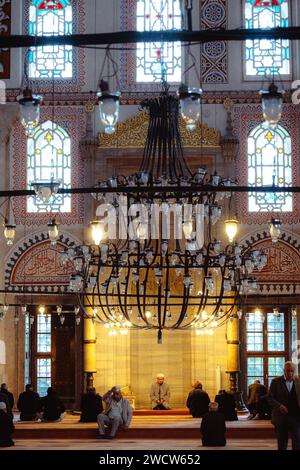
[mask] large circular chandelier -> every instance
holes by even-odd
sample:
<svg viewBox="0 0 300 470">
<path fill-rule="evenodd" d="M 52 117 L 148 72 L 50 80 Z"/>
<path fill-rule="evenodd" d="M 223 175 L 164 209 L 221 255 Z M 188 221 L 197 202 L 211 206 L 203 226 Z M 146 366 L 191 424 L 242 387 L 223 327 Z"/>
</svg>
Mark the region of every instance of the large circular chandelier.
<svg viewBox="0 0 300 470">
<path fill-rule="evenodd" d="M 240 296 L 256 292 L 257 286 L 253 273 L 254 269 L 262 270 L 266 263 L 266 255 L 259 250 L 243 252 L 240 246 L 232 241 L 222 249 L 220 241 L 212 237 L 213 227 L 221 217 L 223 202 L 230 193 L 227 187 L 234 186 L 233 182 L 217 174 L 209 175 L 203 167 L 192 173 L 188 166 L 183 154 L 178 122 L 179 111 L 178 98 L 165 91 L 158 97 L 144 101 L 142 105 L 149 113 L 149 129 L 142 162 L 138 172 L 129 176 L 115 176 L 97 184 L 98 191 L 93 196 L 98 202 L 97 219 L 91 223 L 94 243 L 66 251 L 63 255 L 65 260 L 72 260 L 76 271 L 70 281 L 70 291 L 78 293 L 82 307 L 90 317 L 86 306 L 92 307 L 93 320 L 105 324 L 112 334 L 118 329 L 125 334 L 129 327 L 158 330 L 158 341 L 161 341 L 163 330 L 195 328 L 199 334 L 209 333 L 236 315 L 234 308 Z M 212 191 L 206 190 L 208 184 Z"/>
</svg>

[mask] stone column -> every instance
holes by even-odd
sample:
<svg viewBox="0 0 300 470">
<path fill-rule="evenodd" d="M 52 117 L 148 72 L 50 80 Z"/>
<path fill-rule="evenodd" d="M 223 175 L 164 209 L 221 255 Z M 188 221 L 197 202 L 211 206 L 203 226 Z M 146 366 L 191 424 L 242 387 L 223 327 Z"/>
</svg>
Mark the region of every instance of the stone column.
<svg viewBox="0 0 300 470">
<path fill-rule="evenodd" d="M 93 319 L 85 318 L 84 321 L 84 372 L 86 380 L 86 387 L 92 387 L 93 385 L 94 378 L 93 374 L 97 373 L 96 364 L 96 326 L 92 320 Z"/>
<path fill-rule="evenodd" d="M 239 321 L 235 314 L 233 320 L 229 320 L 227 323 L 227 331 L 226 335 L 227 343 L 227 372 L 229 375 L 230 387 L 230 391 L 235 395 L 237 406 L 237 410 L 240 412 L 246 412 L 248 411 L 244 403 L 241 390 L 240 381 L 240 352 L 239 329 Z"/>
</svg>

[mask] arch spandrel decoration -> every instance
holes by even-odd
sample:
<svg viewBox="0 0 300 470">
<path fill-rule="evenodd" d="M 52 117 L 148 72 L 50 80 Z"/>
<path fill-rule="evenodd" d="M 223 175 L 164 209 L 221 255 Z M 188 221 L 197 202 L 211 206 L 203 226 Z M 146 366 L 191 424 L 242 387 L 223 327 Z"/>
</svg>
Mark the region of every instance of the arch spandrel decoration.
<svg viewBox="0 0 300 470">
<path fill-rule="evenodd" d="M 280 240 L 276 243 L 273 243 L 268 233 L 264 231 L 248 238 L 244 241 L 243 246 L 244 250 L 256 248 L 264 251 L 268 257 L 267 263 L 261 272 L 256 269 L 253 273 L 259 284 L 261 295 L 270 295 L 278 293 L 300 293 L 300 241 L 287 233 L 283 233 Z"/>
<path fill-rule="evenodd" d="M 147 112 L 142 112 L 137 115 L 128 119 L 121 123 L 118 123 L 117 128 L 115 133 L 110 135 L 100 132 L 98 135 L 98 147 L 102 149 L 114 149 L 118 148 L 122 149 L 131 148 L 133 149 L 144 148 L 147 136 L 149 119 L 149 116 Z M 182 139 L 183 147 L 188 148 L 198 148 L 202 146 L 204 148 L 220 148 L 220 132 L 212 128 L 209 128 L 207 124 L 201 124 L 198 121 L 196 128 L 193 132 L 189 132 L 186 128 L 186 126 L 181 117 L 179 121 L 180 127 L 180 132 Z"/>
<path fill-rule="evenodd" d="M 70 263 L 63 264 L 61 255 L 61 251 L 65 248 L 75 247 L 76 243 L 67 238 L 62 235 L 56 245 L 52 245 L 45 233 L 30 239 L 21 246 L 16 249 L 7 263 L 5 273 L 5 288 L 12 292 L 21 292 L 24 286 L 28 292 L 67 292 L 69 284 L 70 275 L 75 273 L 74 266 Z"/>
</svg>

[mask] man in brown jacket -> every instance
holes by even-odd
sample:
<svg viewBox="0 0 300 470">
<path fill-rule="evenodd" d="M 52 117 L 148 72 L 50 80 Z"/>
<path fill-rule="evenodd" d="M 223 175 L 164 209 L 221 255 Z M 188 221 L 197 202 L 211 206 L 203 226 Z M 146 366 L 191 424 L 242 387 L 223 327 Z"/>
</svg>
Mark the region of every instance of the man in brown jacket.
<svg viewBox="0 0 300 470">
<path fill-rule="evenodd" d="M 287 450 L 289 433 L 291 433 L 292 443 L 292 450 L 300 450 L 300 379 L 295 376 L 295 365 L 291 362 L 286 362 L 284 369 L 284 375 L 273 379 L 269 391 L 268 398 L 269 402 L 273 409 L 272 414 L 272 422 L 275 427 L 278 443 L 278 450 Z"/>
</svg>

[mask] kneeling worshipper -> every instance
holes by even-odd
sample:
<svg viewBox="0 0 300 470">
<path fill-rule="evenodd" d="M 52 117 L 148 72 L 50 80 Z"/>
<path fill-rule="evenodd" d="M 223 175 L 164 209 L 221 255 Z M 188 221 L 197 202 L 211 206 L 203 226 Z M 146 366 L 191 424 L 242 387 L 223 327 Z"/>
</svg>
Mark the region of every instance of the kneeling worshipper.
<svg viewBox="0 0 300 470">
<path fill-rule="evenodd" d="M 208 412 L 209 402 L 210 404 L 210 399 L 207 393 L 203 390 L 202 385 L 199 381 L 196 381 L 193 389 L 189 394 L 187 399 L 186 406 L 188 407 L 193 418 L 200 418 L 204 416 L 204 414 Z"/>
<path fill-rule="evenodd" d="M 12 436 L 15 429 L 12 418 L 11 417 L 8 413 L 7 410 L 6 403 L 2 402 L 0 402 L 0 447 L 9 447 L 14 446 L 14 443 L 12 439 Z"/>
<path fill-rule="evenodd" d="M 202 442 L 203 446 L 208 447 L 221 447 L 226 446 L 226 437 L 225 439 L 226 427 L 225 419 L 224 414 L 218 411 L 218 403 L 212 402 L 209 405 L 209 412 L 205 414 L 202 420 L 200 429 L 202 436 Z"/>
<path fill-rule="evenodd" d="M 165 378 L 164 374 L 158 374 L 156 378 L 156 383 L 151 384 L 150 394 L 152 409 L 155 410 L 166 410 L 171 409 L 169 402 L 170 402 L 170 390 L 169 385 L 165 382 Z"/>
<path fill-rule="evenodd" d="M 97 417 L 103 410 L 102 399 L 100 395 L 96 393 L 96 389 L 94 387 L 90 387 L 87 392 L 82 395 L 81 404 L 81 415 L 80 422 L 97 422 Z"/>
<path fill-rule="evenodd" d="M 64 405 L 58 396 L 55 390 L 50 386 L 47 391 L 47 396 L 42 398 L 41 403 L 42 401 L 42 412 L 43 410 L 42 419 L 43 422 L 50 422 L 61 421 L 63 418 L 65 410 L 65 406 Z"/>
</svg>

